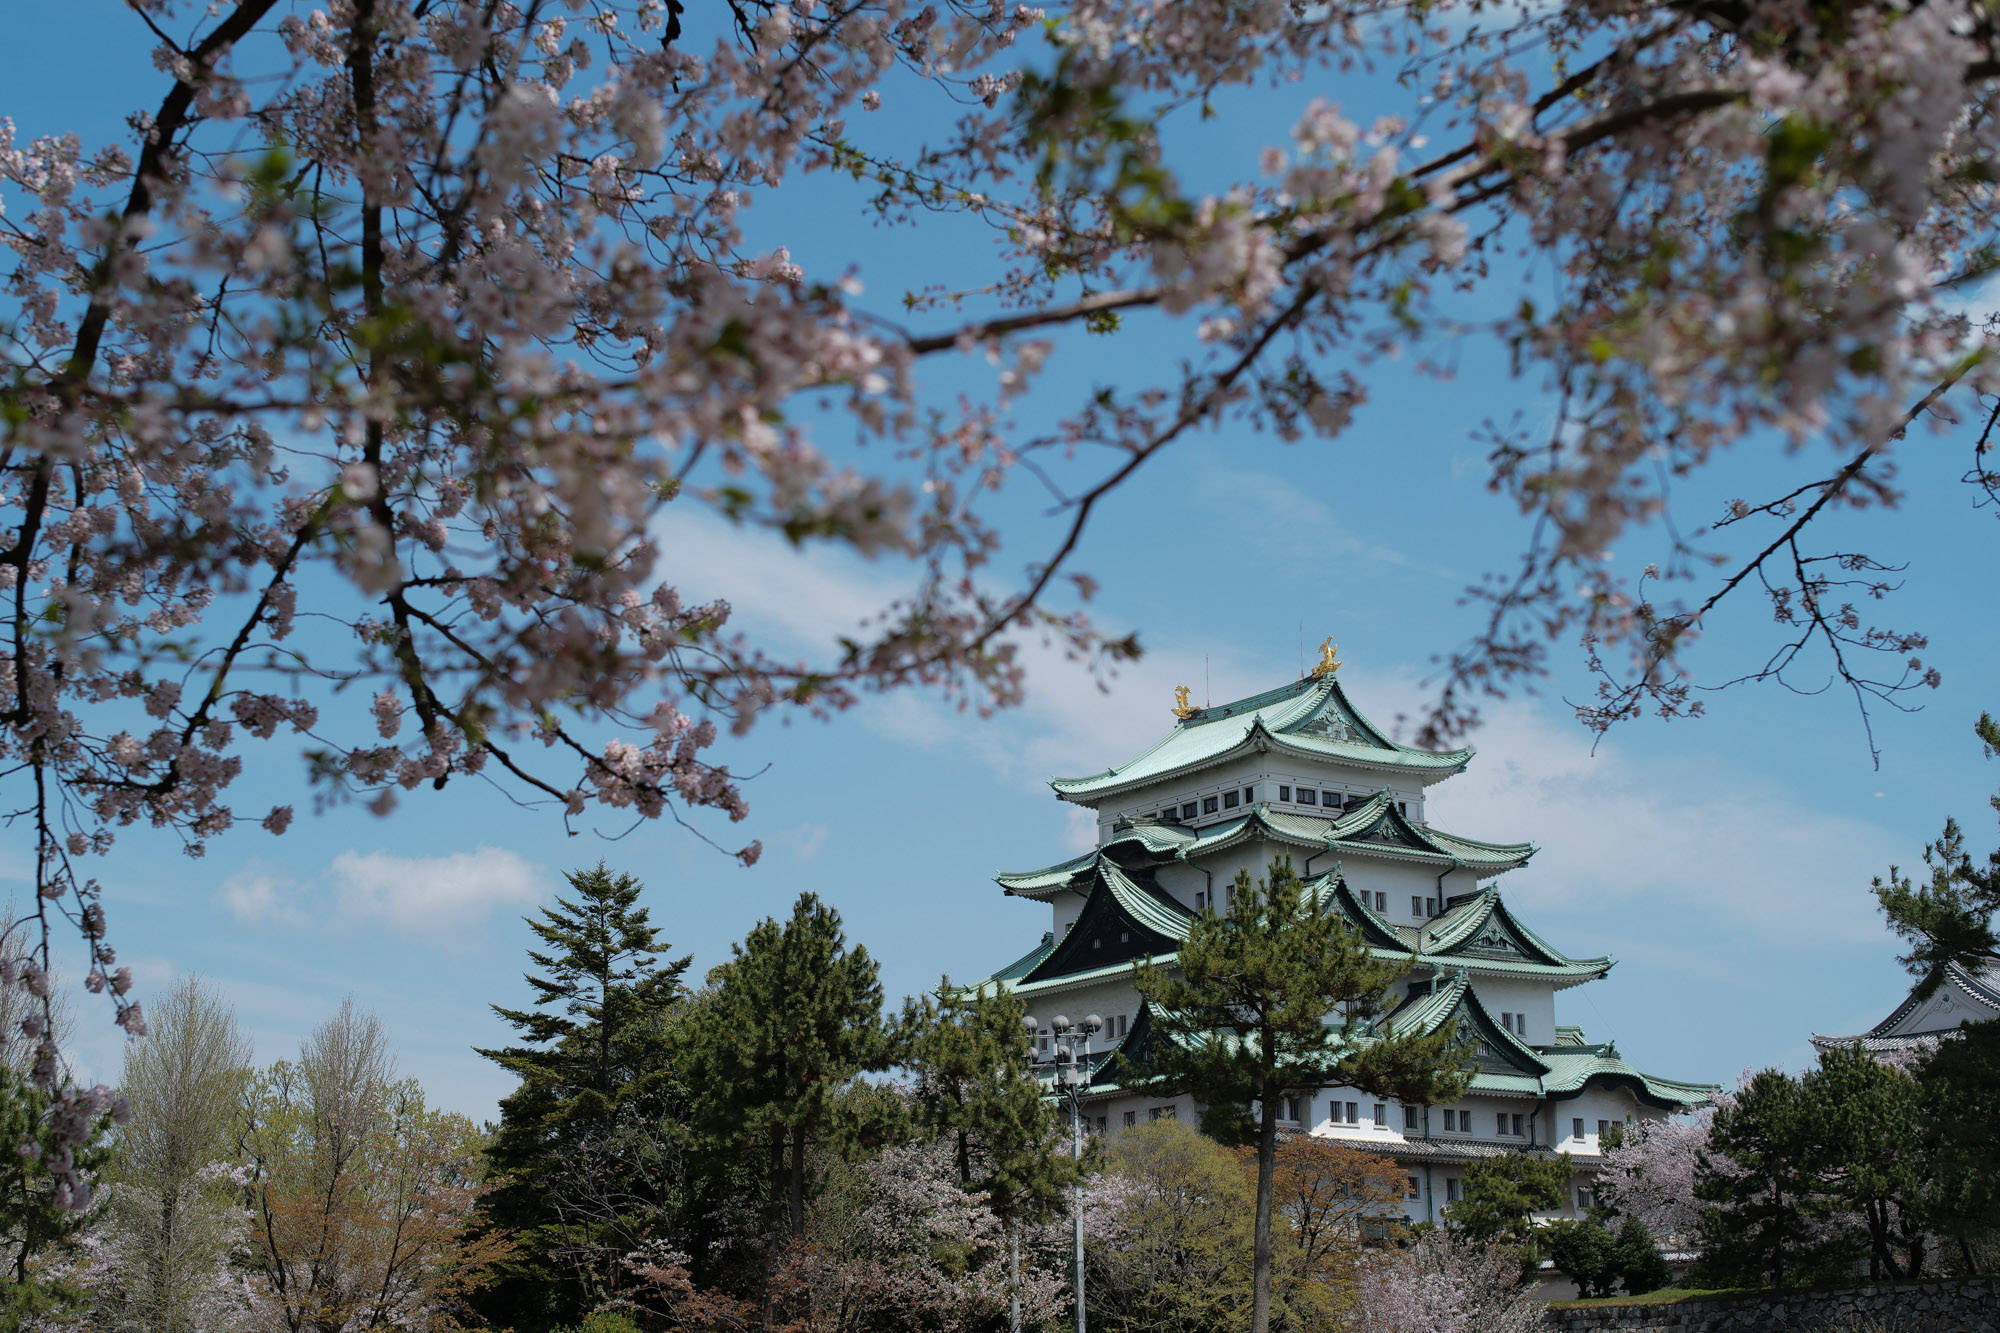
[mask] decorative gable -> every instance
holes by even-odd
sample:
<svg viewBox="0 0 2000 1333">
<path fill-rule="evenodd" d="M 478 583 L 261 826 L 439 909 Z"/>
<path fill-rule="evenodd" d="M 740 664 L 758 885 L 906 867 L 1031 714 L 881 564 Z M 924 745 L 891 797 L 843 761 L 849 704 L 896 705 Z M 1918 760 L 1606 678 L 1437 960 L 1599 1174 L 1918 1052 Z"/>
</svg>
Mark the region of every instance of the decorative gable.
<svg viewBox="0 0 2000 1333">
<path fill-rule="evenodd" d="M 1113 867 L 1099 867 L 1077 919 L 1047 957 L 1021 979 L 1030 983 L 1134 962 L 1145 957 L 1172 954 L 1179 949 L 1181 937 L 1169 933 L 1180 920 L 1192 920 L 1191 914 L 1159 893 L 1147 889 Z"/>
</svg>

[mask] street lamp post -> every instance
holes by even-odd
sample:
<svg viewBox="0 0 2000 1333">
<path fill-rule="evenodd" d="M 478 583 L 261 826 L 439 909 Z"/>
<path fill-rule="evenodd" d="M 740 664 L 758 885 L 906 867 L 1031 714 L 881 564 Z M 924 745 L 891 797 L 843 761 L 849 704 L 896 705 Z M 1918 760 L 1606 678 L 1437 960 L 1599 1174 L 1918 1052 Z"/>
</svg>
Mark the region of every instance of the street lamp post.
<svg viewBox="0 0 2000 1333">
<path fill-rule="evenodd" d="M 1086 1333 L 1083 1227 L 1083 1197 L 1081 1172 L 1082 1136 L 1082 1101 L 1091 1077 L 1089 1062 L 1091 1036 L 1102 1029 L 1102 1019 L 1093 1013 L 1073 1028 L 1066 1016 L 1056 1015 L 1051 1025 L 1055 1038 L 1055 1083 L 1070 1103 L 1073 1153 L 1078 1169 L 1073 1188 L 1073 1278 L 1075 1314 L 1075 1333 Z"/>
</svg>

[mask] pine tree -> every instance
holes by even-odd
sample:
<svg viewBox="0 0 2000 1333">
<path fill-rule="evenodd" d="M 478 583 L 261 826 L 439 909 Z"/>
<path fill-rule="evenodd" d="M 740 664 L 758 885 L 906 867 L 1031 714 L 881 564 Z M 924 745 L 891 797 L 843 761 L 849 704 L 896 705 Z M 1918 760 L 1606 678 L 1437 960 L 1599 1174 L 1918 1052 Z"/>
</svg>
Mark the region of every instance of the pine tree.
<svg viewBox="0 0 2000 1333">
<path fill-rule="evenodd" d="M 1387 1007 L 1388 990 L 1407 968 L 1375 957 L 1361 938 L 1301 883 L 1287 857 L 1271 862 L 1267 881 L 1253 886 L 1247 872 L 1239 872 L 1228 916 L 1208 911 L 1195 922 L 1171 972 L 1145 961 L 1136 968 L 1135 983 L 1148 1004 L 1157 1037 L 1151 1057 L 1153 1073 L 1204 1102 L 1203 1128 L 1222 1141 L 1256 1144 L 1257 1170 L 1252 1333 L 1267 1333 L 1270 1317 L 1272 1187 L 1280 1100 L 1289 1091 L 1328 1084 L 1351 1086 L 1412 1102 L 1452 1101 L 1468 1082 L 1454 1032 L 1395 1036 L 1371 1028 Z"/>
<path fill-rule="evenodd" d="M 874 961 L 861 946 L 848 949 L 838 913 L 809 892 L 801 894 L 787 923 L 768 917 L 733 948 L 733 959 L 708 973 L 709 994 L 690 1012 L 685 1050 L 688 1086 L 699 1090 L 698 1116 L 709 1140 L 723 1146 L 754 1145 L 768 1154 L 773 1215 L 784 1215 L 794 1239 L 804 1235 L 808 1152 L 855 1128 L 857 1102 L 842 1095 L 859 1073 L 887 1069 L 894 1053 L 882 1010 L 883 997 Z"/>
<path fill-rule="evenodd" d="M 2000 964 L 2000 848 L 1989 853 L 1982 865 L 1966 849 L 1965 835 L 1956 820 L 1947 818 L 1941 837 L 1925 848 L 1922 855 L 1929 881 L 1919 884 L 1892 864 L 1886 878 L 1877 877 L 1872 887 L 1892 929 L 1911 946 L 1900 960 L 1919 981 L 1916 996 L 1927 999 L 1944 981 L 1946 967 L 1953 964 L 1978 972 Z M 1974 729 L 1988 757 L 2000 756 L 2000 722 L 1983 713 Z M 2000 812 L 2000 794 L 1988 800 Z"/>
<path fill-rule="evenodd" d="M 671 1206 L 680 1094 L 670 1055 L 672 1017 L 686 994 L 682 979 L 690 959 L 662 960 L 665 947 L 639 900 L 643 885 L 631 875 L 614 874 L 602 865 L 565 876 L 572 893 L 527 922 L 546 948 L 529 952 L 533 1008 L 493 1010 L 521 1033 L 523 1044 L 479 1051 L 521 1081 L 504 1100 L 487 1160 L 505 1182 L 486 1201 L 485 1212 L 494 1225 L 514 1233 L 519 1250 L 506 1278 L 485 1299 L 488 1310 L 521 1327 L 579 1319 L 620 1280 L 619 1261 Z"/>
<path fill-rule="evenodd" d="M 1700 1280 L 1720 1286 L 1767 1283 L 1778 1288 L 1809 1278 L 1841 1258 L 1836 1240 L 1822 1224 L 1813 1169 L 1817 1131 L 1802 1083 L 1775 1069 L 1758 1071 L 1730 1103 L 1718 1109 L 1711 1126 L 1708 1149 L 1701 1154 L 1695 1190 L 1697 1197 L 1712 1206 L 1702 1215 Z"/>
<path fill-rule="evenodd" d="M 1079 1164 L 1059 1150 L 1060 1126 L 1033 1072 L 1033 1052 L 1025 1027 L 1025 1007 L 1013 994 L 983 987 L 969 993 L 943 979 L 934 998 L 908 1001 L 898 1030 L 903 1063 L 914 1075 L 918 1123 L 927 1133 L 950 1141 L 955 1172 L 962 1189 L 983 1193 L 1007 1231 L 1012 1327 L 1019 1327 L 1018 1248 L 1021 1225 L 1059 1212 L 1065 1189 L 1074 1182 Z"/>
</svg>

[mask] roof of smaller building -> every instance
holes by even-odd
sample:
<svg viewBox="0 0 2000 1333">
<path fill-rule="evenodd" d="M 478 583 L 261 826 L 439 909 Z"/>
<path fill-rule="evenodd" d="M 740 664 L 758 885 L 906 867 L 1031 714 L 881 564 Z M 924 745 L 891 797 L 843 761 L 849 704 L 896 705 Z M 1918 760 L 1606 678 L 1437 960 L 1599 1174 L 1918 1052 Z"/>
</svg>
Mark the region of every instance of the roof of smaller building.
<svg viewBox="0 0 2000 1333">
<path fill-rule="evenodd" d="M 1913 986 L 1902 1002 L 1888 1016 L 1865 1033 L 1852 1036 L 1811 1035 L 1812 1045 L 1821 1050 L 1850 1047 L 1859 1044 L 1865 1051 L 1880 1052 L 1911 1050 L 1956 1032 L 1963 1024 L 2000 1017 L 2000 963 L 1973 970 L 1956 963 L 1946 963 L 1939 988 L 1949 987 L 1953 993 L 1965 995 L 1967 1007 L 1955 1013 L 1934 1015 L 1934 1024 L 1918 1027 L 1917 1013 L 1931 996 L 1920 997 L 1921 984 Z"/>
<path fill-rule="evenodd" d="M 1255 696 L 1194 711 L 1156 743 L 1127 762 L 1084 777 L 1051 779 L 1051 786 L 1062 798 L 1091 806 L 1111 794 L 1211 766 L 1241 754 L 1264 749 L 1295 754 L 1303 758 L 1368 769 L 1405 771 L 1428 782 L 1460 771 L 1471 756 L 1471 749 L 1437 752 L 1400 745 L 1369 722 L 1348 699 L 1334 672 L 1305 678 Z"/>
</svg>

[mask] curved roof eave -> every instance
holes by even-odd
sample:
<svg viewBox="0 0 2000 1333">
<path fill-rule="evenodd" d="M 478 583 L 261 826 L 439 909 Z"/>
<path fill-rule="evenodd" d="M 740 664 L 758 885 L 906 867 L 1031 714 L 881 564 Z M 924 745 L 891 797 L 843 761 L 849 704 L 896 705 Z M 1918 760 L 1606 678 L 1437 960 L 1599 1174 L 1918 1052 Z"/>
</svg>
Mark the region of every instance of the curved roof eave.
<svg viewBox="0 0 2000 1333">
<path fill-rule="evenodd" d="M 1198 771 L 1258 749 L 1277 748 L 1301 758 L 1416 776 L 1423 782 L 1436 781 L 1462 770 L 1472 755 L 1470 748 L 1440 753 L 1401 745 L 1376 728 L 1350 703 L 1334 676 L 1305 678 L 1256 696 L 1196 711 L 1131 760 L 1087 776 L 1050 779 L 1050 787 L 1063 799 L 1089 805 L 1117 793 Z M 1359 743 L 1342 737 L 1322 740 L 1307 733 L 1290 734 L 1315 720 L 1331 703 L 1344 725 L 1351 723 L 1367 740 Z M 1177 746 L 1188 751 L 1185 757 L 1170 756 L 1160 763 L 1162 752 Z M 1213 728 L 1213 739 L 1200 735 Z"/>
</svg>

